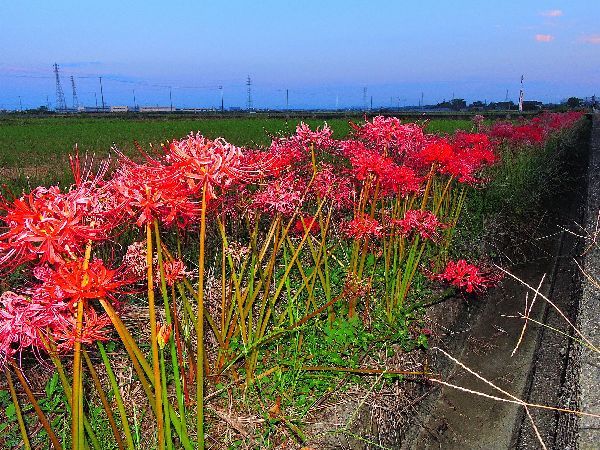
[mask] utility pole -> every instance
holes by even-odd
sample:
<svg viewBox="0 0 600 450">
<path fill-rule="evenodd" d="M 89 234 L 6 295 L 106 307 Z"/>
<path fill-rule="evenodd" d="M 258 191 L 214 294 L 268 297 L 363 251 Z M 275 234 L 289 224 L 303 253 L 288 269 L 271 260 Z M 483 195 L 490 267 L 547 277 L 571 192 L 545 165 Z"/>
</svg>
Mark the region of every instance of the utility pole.
<svg viewBox="0 0 600 450">
<path fill-rule="evenodd" d="M 21 96 L 18 96 L 19 100 L 20 109 L 21 113 L 23 111 L 22 102 Z"/>
<path fill-rule="evenodd" d="M 101 76 L 99 77 L 100 85 L 101 98 L 102 106 L 102 110 L 104 113 L 105 107 L 105 103 L 103 93 L 102 77 Z"/>
<path fill-rule="evenodd" d="M 137 110 L 136 101 L 135 89 L 133 89 L 133 109 L 136 110 Z"/>
<path fill-rule="evenodd" d="M 173 108 L 172 95 L 172 89 L 170 85 L 169 87 L 169 91 L 170 107 L 170 112 L 173 112 Z"/>
<path fill-rule="evenodd" d="M 220 90 L 221 102 L 221 113 L 225 112 L 224 111 L 224 95 L 223 86 L 221 85 L 217 88 Z"/>
<path fill-rule="evenodd" d="M 421 96 L 420 103 L 421 108 L 424 108 L 424 94 L 425 93 L 421 92 Z"/>
<path fill-rule="evenodd" d="M 289 109 L 289 91 L 290 90 L 286 89 L 286 109 Z"/>
<path fill-rule="evenodd" d="M 98 109 L 98 105 L 97 94 L 98 93 L 94 92 L 95 101 L 96 113 Z"/>
<path fill-rule="evenodd" d="M 367 102 L 367 87 L 363 87 L 363 110 L 366 111 L 368 107 Z"/>
<path fill-rule="evenodd" d="M 373 96 L 371 96 L 370 99 L 370 109 L 372 112 L 373 108 Z"/>
<path fill-rule="evenodd" d="M 523 83 L 524 79 L 524 75 L 522 75 L 521 78 L 521 86 L 519 96 L 519 112 L 522 112 L 523 110 L 524 94 Z"/>
</svg>

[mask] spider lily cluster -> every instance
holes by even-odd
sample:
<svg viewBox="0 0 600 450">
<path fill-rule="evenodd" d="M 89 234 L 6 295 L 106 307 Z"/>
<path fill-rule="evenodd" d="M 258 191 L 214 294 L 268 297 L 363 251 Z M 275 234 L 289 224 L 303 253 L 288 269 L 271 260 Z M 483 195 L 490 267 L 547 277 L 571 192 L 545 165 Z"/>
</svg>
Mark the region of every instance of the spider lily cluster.
<svg viewBox="0 0 600 450">
<path fill-rule="evenodd" d="M 337 141 L 328 125 L 314 131 L 302 122 L 292 136 L 274 138 L 268 149 L 241 149 L 221 139 L 211 140 L 197 133 L 166 144 L 133 160 L 117 150 L 117 166 L 109 173 L 109 164 L 104 162 L 94 176 L 75 156 L 72 161 L 75 183 L 67 189 L 38 187 L 28 193 L 0 200 L 0 270 L 4 273 L 19 271 L 28 280 L 0 294 L 0 360 L 20 372 L 16 361 L 22 352 L 31 350 L 40 358 L 49 357 L 59 371 L 72 413 L 72 448 L 96 447 L 97 440 L 84 412 L 83 378 L 94 374 L 91 368 L 86 374 L 83 363 L 96 345 L 108 372 L 113 372 L 101 342 L 118 338 L 125 349 L 156 418 L 158 448 L 204 446 L 204 388 L 225 378 L 249 386 L 256 380 L 262 346 L 318 318 L 332 322 L 337 315 L 368 318 L 373 308 L 382 308 L 390 323 L 410 300 L 411 284 L 420 273 L 468 292 L 480 292 L 497 282 L 497 276 L 463 260 L 449 261 L 449 249 L 468 191 L 486 184 L 486 169 L 498 161 L 497 146 L 540 145 L 556 131 L 569 127 L 581 117 L 574 114 L 545 114 L 524 124 L 498 123 L 488 128 L 478 119 L 476 132 L 460 131 L 446 137 L 426 133 L 423 126 L 381 116 L 356 125 L 350 138 Z M 148 306 L 151 353 L 146 355 L 121 317 L 131 299 L 143 296 Z M 119 392 L 110 378 L 119 408 L 120 429 L 110 408 L 105 408 L 119 448 L 132 448 L 132 436 Z M 60 359 L 73 356 L 72 374 L 67 374 Z M 126 236 L 135 236 L 135 242 L 123 242 Z M 94 385 L 103 398 L 102 386 Z M 195 414 L 195 427 L 188 419 Z"/>
</svg>

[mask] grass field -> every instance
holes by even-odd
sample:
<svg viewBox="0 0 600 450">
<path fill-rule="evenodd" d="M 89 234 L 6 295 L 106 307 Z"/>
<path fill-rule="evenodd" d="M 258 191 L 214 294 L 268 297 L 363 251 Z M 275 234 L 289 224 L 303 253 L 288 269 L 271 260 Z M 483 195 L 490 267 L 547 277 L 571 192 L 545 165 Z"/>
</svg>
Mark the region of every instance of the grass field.
<svg viewBox="0 0 600 450">
<path fill-rule="evenodd" d="M 75 117 L 21 118 L 0 118 L 0 177 L 2 182 L 12 184 L 28 177 L 30 181 L 49 183 L 64 180 L 64 175 L 68 168 L 67 158 L 76 143 L 82 154 L 93 154 L 100 159 L 110 154 L 110 148 L 115 145 L 126 153 L 133 151 L 135 139 L 145 148 L 150 144 L 157 145 L 169 139 L 185 137 L 190 131 L 198 131 L 210 138 L 222 137 L 238 146 L 267 146 L 271 136 L 278 133 L 291 134 L 299 120 L 255 118 L 215 119 L 163 118 L 139 119 Z M 429 121 L 426 128 L 431 132 L 451 132 L 458 128 L 470 129 L 472 122 L 465 120 L 436 120 Z M 345 137 L 350 129 L 347 119 L 334 119 L 327 122 L 333 129 L 335 138 Z M 305 120 L 311 127 L 322 126 L 323 122 L 319 120 Z"/>
</svg>

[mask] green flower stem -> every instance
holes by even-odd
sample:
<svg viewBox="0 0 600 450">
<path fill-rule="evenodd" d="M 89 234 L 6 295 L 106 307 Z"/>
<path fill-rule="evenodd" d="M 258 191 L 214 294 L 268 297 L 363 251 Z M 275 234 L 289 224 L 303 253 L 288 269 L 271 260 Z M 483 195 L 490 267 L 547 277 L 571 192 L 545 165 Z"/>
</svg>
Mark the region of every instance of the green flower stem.
<svg viewBox="0 0 600 450">
<path fill-rule="evenodd" d="M 18 379 L 26 394 L 39 420 L 46 432 L 55 450 L 62 450 L 62 447 L 47 418 L 40 407 L 23 374 L 19 366 L 11 358 L 10 363 L 14 369 Z"/>
<path fill-rule="evenodd" d="M 154 297 L 153 274 L 153 256 L 152 233 L 151 224 L 147 222 L 146 227 L 147 250 L 146 254 L 147 270 L 147 276 L 149 315 L 151 332 L 152 365 L 153 371 L 154 387 L 156 407 L 155 412 L 157 424 L 157 437 L 159 450 L 164 450 L 165 446 L 164 426 L 164 422 L 162 400 L 162 388 L 157 337 L 157 326 L 155 304 Z"/>
<path fill-rule="evenodd" d="M 15 407 L 15 411 L 21 434 L 23 441 L 23 446 L 25 450 L 31 450 L 31 446 L 29 440 L 26 427 L 22 415 L 21 410 L 12 379 L 9 368 L 5 366 L 4 370 L 12 400 Z"/>
<path fill-rule="evenodd" d="M 117 406 L 120 416 L 121 422 L 127 445 L 128 450 L 134 450 L 133 439 L 131 433 L 123 401 L 118 384 L 107 355 L 103 345 L 99 340 L 97 343 L 112 389 L 114 393 Z"/>
<path fill-rule="evenodd" d="M 202 193 L 201 214 L 199 244 L 198 281 L 197 304 L 198 308 L 196 322 L 197 339 L 196 366 L 196 380 L 197 384 L 196 388 L 197 426 L 197 449 L 204 450 L 205 446 L 204 439 L 204 341 L 204 276 L 205 250 L 206 226 L 207 192 L 207 187 L 208 180 L 206 179 L 203 186 Z"/>
<path fill-rule="evenodd" d="M 92 363 L 86 350 L 83 350 L 83 355 L 87 366 L 104 409 L 107 415 L 108 420 L 116 440 L 118 446 L 120 450 L 125 450 L 124 444 L 115 420 L 112 411 L 97 373 Z"/>
<path fill-rule="evenodd" d="M 174 379 L 179 412 L 182 423 L 182 431 L 187 435 L 185 416 L 185 409 L 179 367 L 179 362 L 174 339 L 170 338 L 168 343 L 172 362 Z M 171 326 L 172 321 L 165 277 L 161 238 L 160 237 L 158 220 L 154 220 L 154 230 L 156 242 L 158 263 L 161 281 L 161 291 L 165 307 L 166 323 Z M 170 428 L 170 420 L 166 419 L 167 428 L 166 432 L 167 446 L 171 445 L 170 440 L 171 431 Z M 166 390 L 166 380 L 164 372 L 162 375 L 164 385 L 162 390 Z M 161 353 L 161 372 L 163 368 L 164 364 L 162 352 Z M 165 409 L 165 415 L 168 415 L 168 409 Z"/>
</svg>

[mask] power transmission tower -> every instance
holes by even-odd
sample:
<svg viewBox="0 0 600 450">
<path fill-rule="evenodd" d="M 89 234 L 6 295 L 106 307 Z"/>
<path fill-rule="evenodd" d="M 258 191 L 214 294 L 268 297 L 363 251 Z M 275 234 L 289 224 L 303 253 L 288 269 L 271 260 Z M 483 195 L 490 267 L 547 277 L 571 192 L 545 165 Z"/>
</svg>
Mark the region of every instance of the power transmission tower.
<svg viewBox="0 0 600 450">
<path fill-rule="evenodd" d="M 248 75 L 246 83 L 247 89 L 247 108 L 249 111 L 253 109 L 252 90 L 251 85 L 252 87 L 252 84 L 250 76 Z"/>
<path fill-rule="evenodd" d="M 60 81 L 59 71 L 59 67 L 55 62 L 54 67 L 54 71 L 56 83 L 56 102 L 55 109 L 58 111 L 63 111 L 67 109 L 66 104 L 64 93 Z"/>
<path fill-rule="evenodd" d="M 72 88 L 72 100 L 73 108 L 76 112 L 78 110 L 79 106 L 78 98 L 75 84 L 73 75 L 70 77 Z"/>
</svg>

